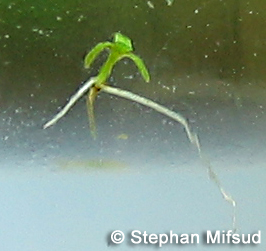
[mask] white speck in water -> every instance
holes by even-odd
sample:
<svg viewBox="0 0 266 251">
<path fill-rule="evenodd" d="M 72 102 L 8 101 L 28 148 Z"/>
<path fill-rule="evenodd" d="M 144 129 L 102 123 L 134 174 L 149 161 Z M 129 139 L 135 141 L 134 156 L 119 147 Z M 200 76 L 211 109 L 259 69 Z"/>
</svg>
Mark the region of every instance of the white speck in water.
<svg viewBox="0 0 266 251">
<path fill-rule="evenodd" d="M 170 89 L 168 86 L 164 85 L 162 85 L 163 89 L 171 90 Z"/>
<path fill-rule="evenodd" d="M 4 136 L 3 139 L 4 141 L 8 140 L 9 136 Z"/>
<path fill-rule="evenodd" d="M 162 124 L 165 125 L 167 124 L 167 119 L 162 119 Z"/>
<path fill-rule="evenodd" d="M 126 76 L 123 78 L 128 79 L 133 79 L 134 76 L 132 75 L 128 75 L 130 76 Z"/>
<path fill-rule="evenodd" d="M 37 32 L 41 35 L 43 35 L 44 34 L 43 30 L 40 30 Z"/>
<path fill-rule="evenodd" d="M 151 1 L 147 1 L 147 6 L 148 4 L 149 8 L 154 9 L 154 6 L 152 2 Z"/>
<path fill-rule="evenodd" d="M 208 58 L 208 55 L 203 56 L 206 58 Z"/>
<path fill-rule="evenodd" d="M 253 11 L 249 11 L 249 14 L 253 14 Z"/>
<path fill-rule="evenodd" d="M 187 94 L 191 95 L 195 95 L 195 91 L 191 91 Z"/>
<path fill-rule="evenodd" d="M 78 19 L 78 22 L 80 22 L 86 18 L 82 15 L 80 15 Z"/>
<path fill-rule="evenodd" d="M 21 25 L 17 25 L 16 27 L 17 29 L 21 29 L 22 26 Z"/>
<path fill-rule="evenodd" d="M 168 6 L 171 6 L 173 4 L 174 0 L 166 0 Z"/>
<path fill-rule="evenodd" d="M 254 55 L 255 58 L 257 55 L 257 53 L 252 54 Z"/>
<path fill-rule="evenodd" d="M 8 39 L 9 37 L 10 39 L 10 35 L 8 34 L 4 35 L 4 37 Z"/>
<path fill-rule="evenodd" d="M 57 21 L 62 21 L 62 17 L 58 16 L 56 18 Z"/>
<path fill-rule="evenodd" d="M 185 27 L 189 29 L 193 27 L 191 25 L 187 25 L 187 26 Z"/>
<path fill-rule="evenodd" d="M 17 114 L 22 112 L 22 108 L 20 107 L 16 109 L 15 112 Z"/>
<path fill-rule="evenodd" d="M 193 12 L 196 14 L 200 13 L 199 12 L 199 10 L 197 9 Z"/>
</svg>

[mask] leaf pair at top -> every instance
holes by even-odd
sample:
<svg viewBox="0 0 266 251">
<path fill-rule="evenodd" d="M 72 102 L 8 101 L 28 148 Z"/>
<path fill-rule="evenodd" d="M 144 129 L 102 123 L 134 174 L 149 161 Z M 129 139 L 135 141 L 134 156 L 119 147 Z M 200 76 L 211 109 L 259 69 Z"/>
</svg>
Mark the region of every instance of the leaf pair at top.
<svg viewBox="0 0 266 251">
<path fill-rule="evenodd" d="M 96 136 L 96 125 L 94 115 L 94 102 L 100 89 L 101 89 L 102 85 L 106 84 L 107 79 L 110 77 L 113 68 L 116 63 L 120 60 L 126 57 L 130 58 L 136 65 L 145 81 L 148 82 L 150 81 L 150 76 L 148 71 L 144 63 L 141 58 L 136 55 L 132 53 L 134 51 L 131 39 L 126 36 L 119 33 L 115 33 L 114 36 L 113 42 L 106 42 L 98 43 L 86 56 L 84 60 L 84 67 L 89 68 L 98 55 L 105 49 L 109 49 L 109 55 L 106 61 L 101 68 L 98 75 L 96 79 L 95 85 L 91 88 L 89 93 L 87 97 L 87 107 L 89 119 L 91 133 L 94 139 Z"/>
<path fill-rule="evenodd" d="M 146 67 L 141 58 L 136 55 L 132 53 L 134 49 L 133 48 L 132 42 L 129 38 L 125 36 L 120 33 L 115 33 L 113 42 L 105 42 L 99 43 L 87 54 L 85 58 L 84 63 L 85 68 L 89 68 L 98 55 L 105 49 L 109 49 L 110 53 L 106 61 L 101 68 L 97 77 L 98 79 L 97 87 L 100 88 L 100 85 L 104 83 L 109 77 L 114 66 L 117 62 L 123 58 L 127 57 L 134 61 L 145 81 L 148 82 L 150 81 L 149 73 Z"/>
</svg>

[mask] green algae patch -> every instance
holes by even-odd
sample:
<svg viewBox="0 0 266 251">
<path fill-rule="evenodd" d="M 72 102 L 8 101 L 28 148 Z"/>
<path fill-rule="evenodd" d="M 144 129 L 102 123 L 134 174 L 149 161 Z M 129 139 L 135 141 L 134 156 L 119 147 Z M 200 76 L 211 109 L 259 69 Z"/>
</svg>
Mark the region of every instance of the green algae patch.
<svg viewBox="0 0 266 251">
<path fill-rule="evenodd" d="M 60 170 L 81 171 L 96 171 L 100 170 L 113 171 L 122 171 L 127 169 L 128 165 L 124 162 L 116 160 L 108 159 L 87 159 L 89 160 L 83 159 L 85 160 L 62 160 L 58 161 L 57 166 L 58 166 Z"/>
</svg>

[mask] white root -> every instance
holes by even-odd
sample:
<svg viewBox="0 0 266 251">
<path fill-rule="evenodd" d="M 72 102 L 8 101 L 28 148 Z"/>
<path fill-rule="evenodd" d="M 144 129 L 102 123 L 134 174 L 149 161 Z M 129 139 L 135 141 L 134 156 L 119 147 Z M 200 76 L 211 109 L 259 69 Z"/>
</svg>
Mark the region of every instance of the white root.
<svg viewBox="0 0 266 251">
<path fill-rule="evenodd" d="M 199 152 L 200 152 L 200 147 L 197 135 L 193 133 L 188 124 L 187 119 L 180 114 L 172 111 L 165 107 L 151 100 L 132 93 L 128 91 L 104 85 L 101 89 L 102 91 L 127 99 L 151 108 L 155 110 L 160 113 L 165 115 L 180 123 L 180 124 L 184 126 L 186 133 L 191 143 L 196 146 Z"/>
<path fill-rule="evenodd" d="M 84 85 L 72 96 L 71 96 L 69 101 L 68 102 L 60 112 L 58 113 L 49 121 L 43 126 L 43 129 L 45 129 L 53 125 L 67 113 L 70 109 L 77 101 L 79 99 L 94 85 L 97 80 L 97 78 L 95 77 L 93 77 L 84 83 Z"/>
<path fill-rule="evenodd" d="M 101 85 L 101 91 L 124 98 L 143 105 L 149 107 L 166 116 L 171 118 L 181 124 L 185 129 L 188 138 L 192 145 L 193 145 L 197 148 L 199 156 L 201 160 L 207 168 L 209 177 L 218 187 L 224 199 L 230 203 L 234 209 L 233 214 L 233 230 L 236 231 L 236 203 L 234 199 L 224 190 L 219 180 L 217 175 L 214 171 L 207 157 L 203 156 L 201 152 L 201 148 L 197 134 L 192 131 L 188 123 L 187 119 L 180 114 L 172 111 L 165 107 L 151 100 L 132 93 L 128 91 L 105 85 Z M 71 97 L 69 101 L 62 110 L 43 126 L 44 129 L 49 127 L 55 124 L 58 120 L 64 116 L 77 101 L 80 98 L 97 82 L 97 77 L 92 77 Z"/>
<path fill-rule="evenodd" d="M 172 111 L 163 106 L 148 99 L 132 93 L 128 91 L 104 85 L 101 90 L 107 93 L 115 95 L 141 104 L 148 107 L 152 108 L 158 112 L 167 116 L 178 122 L 184 126 L 187 136 L 192 144 L 197 148 L 200 159 L 207 168 L 209 177 L 217 186 L 224 199 L 232 205 L 233 209 L 233 231 L 236 232 L 236 203 L 234 199 L 226 192 L 222 186 L 216 173 L 214 172 L 210 162 L 207 157 L 202 154 L 200 145 L 199 140 L 197 134 L 193 133 L 189 125 L 187 120 L 180 114 Z"/>
</svg>

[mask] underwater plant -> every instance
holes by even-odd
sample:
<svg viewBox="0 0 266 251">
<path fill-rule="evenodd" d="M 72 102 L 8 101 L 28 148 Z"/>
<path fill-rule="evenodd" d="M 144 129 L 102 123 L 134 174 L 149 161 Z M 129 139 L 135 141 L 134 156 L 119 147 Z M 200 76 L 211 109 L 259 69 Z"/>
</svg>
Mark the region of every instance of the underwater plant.
<svg viewBox="0 0 266 251">
<path fill-rule="evenodd" d="M 197 134 L 193 132 L 189 125 L 188 121 L 184 116 L 165 107 L 151 100 L 128 91 L 113 87 L 107 85 L 107 80 L 111 75 L 113 67 L 117 62 L 126 57 L 130 58 L 137 66 L 142 76 L 146 82 L 150 82 L 150 75 L 142 59 L 133 53 L 133 48 L 131 39 L 117 31 L 114 35 L 113 42 L 105 42 L 99 43 L 85 56 L 84 63 L 85 68 L 89 68 L 98 55 L 105 49 L 109 50 L 109 55 L 106 61 L 100 69 L 98 75 L 91 78 L 83 84 L 73 96 L 71 96 L 69 100 L 62 110 L 43 126 L 44 129 L 53 125 L 68 112 L 73 105 L 85 94 L 88 92 L 87 99 L 87 108 L 89 119 L 91 135 L 96 139 L 96 125 L 94 115 L 94 103 L 97 96 L 100 91 L 104 92 L 124 98 L 151 108 L 164 115 L 176 121 L 182 125 L 191 144 L 195 146 L 202 162 L 207 168 L 210 179 L 217 185 L 224 199 L 232 205 L 234 210 L 233 217 L 233 229 L 236 230 L 235 223 L 236 225 L 236 202 L 223 188 L 219 180 L 217 175 L 214 171 L 208 158 L 201 153 L 201 146 Z"/>
<path fill-rule="evenodd" d="M 96 138 L 96 128 L 93 108 L 95 99 L 98 93 L 106 83 L 106 81 L 110 76 L 113 68 L 115 64 L 123 58 L 127 57 L 134 61 L 146 82 L 150 82 L 150 76 L 148 71 L 146 67 L 141 58 L 136 55 L 132 53 L 133 49 L 132 41 L 128 37 L 118 32 L 114 34 L 114 38 L 113 42 L 106 42 L 98 43 L 86 56 L 84 60 L 84 67 L 89 68 L 98 55 L 104 50 L 107 49 L 109 50 L 109 55 L 106 61 L 101 68 L 98 75 L 85 83 L 83 87 L 76 94 L 72 96 L 69 102 L 61 112 L 56 115 L 53 119 L 44 125 L 44 129 L 52 125 L 58 121 L 85 92 L 90 89 L 89 93 L 87 97 L 87 107 L 89 118 L 90 128 L 93 138 Z"/>
<path fill-rule="evenodd" d="M 106 81 L 110 76 L 114 65 L 123 58 L 127 57 L 133 60 L 140 72 L 146 82 L 150 82 L 150 75 L 142 59 L 133 53 L 133 47 L 131 39 L 120 33 L 115 33 L 113 42 L 103 42 L 99 43 L 85 56 L 84 63 L 84 68 L 89 68 L 98 55 L 104 50 L 108 49 L 110 53 L 106 61 L 100 69 L 98 75 L 89 79 L 83 85 L 70 99 L 63 109 L 42 127 L 45 129 L 53 125 L 61 118 L 65 115 L 76 102 L 80 98 L 87 92 L 89 91 L 87 98 L 87 108 L 89 119 L 91 135 L 96 139 L 96 127 L 93 108 L 96 97 L 100 90 L 105 92 L 125 98 L 149 107 L 173 119 L 183 125 L 187 135 L 191 143 L 196 146 L 200 152 L 200 147 L 197 135 L 193 133 L 189 126 L 188 121 L 180 114 L 172 111 L 163 106 L 148 99 L 132 93 L 131 92 L 108 86 Z"/>
</svg>

